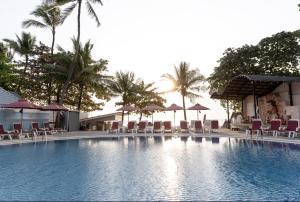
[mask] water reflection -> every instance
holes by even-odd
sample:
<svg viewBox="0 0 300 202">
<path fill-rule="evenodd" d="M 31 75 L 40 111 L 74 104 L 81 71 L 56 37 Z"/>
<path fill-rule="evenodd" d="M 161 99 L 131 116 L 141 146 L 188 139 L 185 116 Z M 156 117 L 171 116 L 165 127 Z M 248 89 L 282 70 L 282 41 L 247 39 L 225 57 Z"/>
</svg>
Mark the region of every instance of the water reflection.
<svg viewBox="0 0 300 202">
<path fill-rule="evenodd" d="M 212 143 L 215 144 L 219 144 L 219 140 L 220 141 L 218 137 L 213 137 L 212 139 Z"/>
</svg>

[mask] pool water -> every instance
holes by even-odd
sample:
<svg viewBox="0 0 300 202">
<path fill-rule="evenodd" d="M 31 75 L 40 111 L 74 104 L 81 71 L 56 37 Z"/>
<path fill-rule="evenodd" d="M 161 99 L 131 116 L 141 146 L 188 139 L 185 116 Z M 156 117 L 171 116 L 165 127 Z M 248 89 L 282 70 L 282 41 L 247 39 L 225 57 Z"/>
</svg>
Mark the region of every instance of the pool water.
<svg viewBox="0 0 300 202">
<path fill-rule="evenodd" d="M 114 140 L 92 139 L 60 141 L 17 145 L 0 147 L 0 200 L 300 200 L 300 146 L 289 144 L 250 141 L 228 138 L 199 138 L 195 139 L 177 138 L 170 139 L 158 138 L 122 138 Z"/>
</svg>

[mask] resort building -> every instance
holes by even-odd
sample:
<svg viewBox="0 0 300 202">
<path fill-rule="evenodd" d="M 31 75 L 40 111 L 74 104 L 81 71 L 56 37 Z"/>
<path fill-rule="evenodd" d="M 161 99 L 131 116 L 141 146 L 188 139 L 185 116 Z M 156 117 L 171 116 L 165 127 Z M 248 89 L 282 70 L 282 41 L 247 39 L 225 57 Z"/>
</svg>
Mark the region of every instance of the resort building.
<svg viewBox="0 0 300 202">
<path fill-rule="evenodd" d="M 232 79 L 223 92 L 219 93 L 213 93 L 211 97 L 216 99 L 233 100 L 241 101 L 242 107 L 241 111 L 244 122 L 250 122 L 251 118 L 261 118 L 264 123 L 266 123 L 273 119 L 278 118 L 285 122 L 289 119 L 300 119 L 300 77 L 271 76 L 257 75 L 241 75 Z"/>
<path fill-rule="evenodd" d="M 116 121 L 121 121 L 122 119 L 122 113 L 120 112 L 115 112 L 117 113 L 106 114 L 92 117 L 80 119 L 80 123 L 82 131 L 83 130 L 95 130 L 104 131 L 110 128 L 110 126 L 111 122 Z"/>
</svg>

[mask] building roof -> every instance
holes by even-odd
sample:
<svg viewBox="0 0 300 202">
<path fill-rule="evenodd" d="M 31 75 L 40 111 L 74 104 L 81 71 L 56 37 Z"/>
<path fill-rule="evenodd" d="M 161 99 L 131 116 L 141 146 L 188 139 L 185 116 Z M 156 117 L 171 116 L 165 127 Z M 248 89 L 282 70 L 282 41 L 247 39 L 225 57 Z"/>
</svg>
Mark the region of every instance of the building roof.
<svg viewBox="0 0 300 202">
<path fill-rule="evenodd" d="M 100 121 L 108 121 L 115 120 L 115 116 L 121 116 L 122 114 L 122 112 L 116 112 L 114 113 L 106 114 L 92 117 L 81 119 L 80 118 L 80 122 L 91 121 L 97 120 Z"/>
<path fill-rule="evenodd" d="M 20 99 L 22 98 L 17 94 L 16 93 L 7 91 L 0 87 L 0 106 L 2 105 L 11 103 L 19 100 Z"/>
<path fill-rule="evenodd" d="M 260 75 L 241 75 L 234 77 L 225 88 L 224 92 L 218 93 L 213 93 L 210 98 L 217 99 L 240 100 L 241 100 L 248 96 L 253 94 L 253 86 L 255 86 L 255 95 L 260 96 L 266 95 L 267 94 L 271 92 L 277 87 L 281 84 L 285 82 L 288 83 L 296 82 L 300 82 L 300 77 L 292 77 L 280 76 Z"/>
</svg>

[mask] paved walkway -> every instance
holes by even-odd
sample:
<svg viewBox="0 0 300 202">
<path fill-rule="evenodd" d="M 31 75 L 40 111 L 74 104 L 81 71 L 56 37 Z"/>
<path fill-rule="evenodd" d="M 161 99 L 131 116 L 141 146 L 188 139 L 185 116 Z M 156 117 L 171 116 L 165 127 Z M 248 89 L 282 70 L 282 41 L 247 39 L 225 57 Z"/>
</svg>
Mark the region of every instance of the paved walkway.
<svg viewBox="0 0 300 202">
<path fill-rule="evenodd" d="M 166 134 L 158 133 L 153 134 L 151 133 L 125 133 L 113 134 L 101 131 L 85 131 L 67 132 L 63 134 L 47 135 L 47 141 L 64 140 L 73 139 L 96 138 L 108 138 L 131 137 L 166 137 L 164 136 L 173 137 L 227 137 L 245 139 L 246 137 L 244 132 L 231 131 L 227 129 L 221 129 L 216 133 L 210 133 L 212 134 L 207 133 L 201 134 L 203 133 L 192 133 L 194 132 L 186 133 L 164 133 Z M 46 141 L 46 138 L 44 136 L 40 136 L 33 140 L 30 138 L 25 138 L 9 140 L 0 140 L 0 146 L 3 145 L 21 144 L 25 143 L 40 142 Z M 262 141 L 267 141 L 285 143 L 291 143 L 300 144 L 300 138 L 290 139 L 286 137 L 281 136 L 277 137 L 269 136 L 264 136 Z M 256 134 L 251 138 L 256 141 Z M 258 139 L 261 140 L 261 138 Z"/>
</svg>

